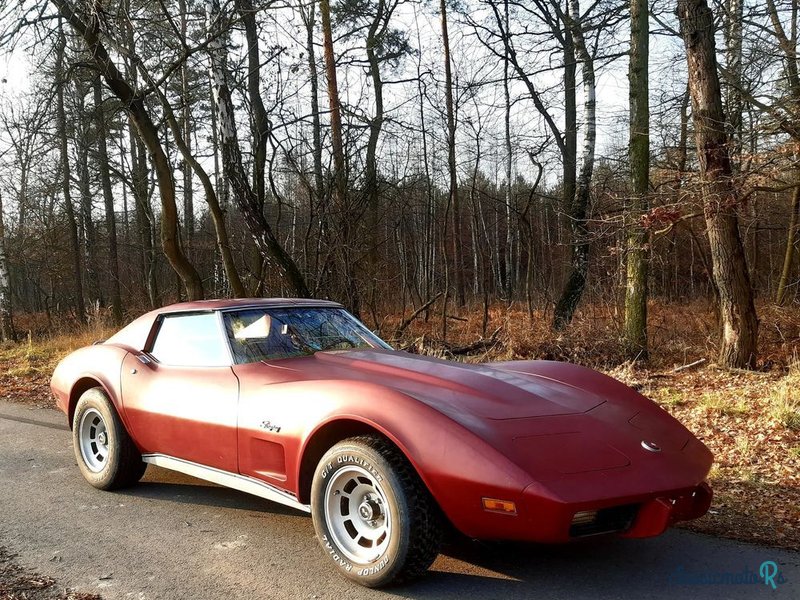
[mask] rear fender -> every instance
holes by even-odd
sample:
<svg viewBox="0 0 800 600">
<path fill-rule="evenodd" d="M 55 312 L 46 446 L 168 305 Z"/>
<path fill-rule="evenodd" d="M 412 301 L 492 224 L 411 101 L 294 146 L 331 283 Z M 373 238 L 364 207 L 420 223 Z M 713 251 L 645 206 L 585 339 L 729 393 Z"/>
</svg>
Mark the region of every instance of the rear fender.
<svg viewBox="0 0 800 600">
<path fill-rule="evenodd" d="M 112 402 L 118 414 L 127 428 L 120 391 L 121 369 L 122 362 L 128 352 L 122 348 L 110 345 L 96 345 L 79 349 L 66 357 L 56 366 L 51 382 L 51 388 L 56 398 L 58 407 L 66 414 L 71 428 L 76 405 L 82 394 L 93 387 L 101 387 Z M 90 370 L 85 367 L 91 366 Z"/>
</svg>

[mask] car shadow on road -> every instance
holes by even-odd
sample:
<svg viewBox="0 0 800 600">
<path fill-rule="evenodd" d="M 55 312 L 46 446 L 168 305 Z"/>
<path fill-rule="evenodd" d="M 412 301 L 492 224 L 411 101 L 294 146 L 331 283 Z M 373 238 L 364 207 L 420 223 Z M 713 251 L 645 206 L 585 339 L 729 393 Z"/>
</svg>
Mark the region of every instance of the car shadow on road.
<svg viewBox="0 0 800 600">
<path fill-rule="evenodd" d="M 765 560 L 776 559 L 772 550 L 673 529 L 657 539 L 631 540 L 601 537 L 565 545 L 546 545 L 511 543 L 486 543 L 463 540 L 447 545 L 428 576 L 414 584 L 394 589 L 390 592 L 401 597 L 425 599 L 501 598 L 505 600 L 536 597 L 581 599 L 642 598 L 752 598 L 754 594 L 772 592 L 758 576 L 760 564 Z M 796 584 L 800 561 L 799 555 L 797 560 L 777 560 L 789 582 L 777 588 L 791 596 Z M 752 576 L 749 583 L 708 581 L 747 573 Z"/>
<path fill-rule="evenodd" d="M 118 491 L 117 493 L 136 497 L 156 499 L 193 505 L 268 513 L 276 515 L 295 516 L 304 516 L 302 512 L 257 497 L 243 492 L 220 486 L 179 473 L 156 468 L 149 466 L 143 480 L 133 487 Z"/>
<path fill-rule="evenodd" d="M 756 593 L 767 593 L 763 582 L 756 578 L 762 561 L 777 560 L 790 582 L 777 590 L 793 594 L 800 574 L 800 555 L 730 541 L 682 530 L 671 530 L 658 538 L 630 540 L 607 537 L 592 538 L 565 545 L 481 542 L 455 537 L 448 542 L 426 576 L 410 584 L 382 590 L 388 595 L 416 599 L 439 599 L 492 598 L 506 600 L 537 597 L 564 597 L 572 600 L 634 598 L 751 598 Z M 221 487 L 178 473 L 150 467 L 144 479 L 138 486 L 119 492 L 127 495 L 192 505 L 308 519 L 303 513 L 232 489 Z M 748 584 L 731 584 L 697 583 L 696 578 L 734 575 L 750 571 L 755 580 Z"/>
</svg>

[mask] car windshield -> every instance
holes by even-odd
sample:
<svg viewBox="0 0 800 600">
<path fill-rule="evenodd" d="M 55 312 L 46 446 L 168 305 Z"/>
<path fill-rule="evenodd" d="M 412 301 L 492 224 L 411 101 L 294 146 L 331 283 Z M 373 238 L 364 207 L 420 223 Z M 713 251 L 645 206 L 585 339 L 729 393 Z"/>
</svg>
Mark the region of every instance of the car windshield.
<svg viewBox="0 0 800 600">
<path fill-rule="evenodd" d="M 319 351 L 344 350 L 363 348 L 391 348 L 343 308 L 283 308 L 248 309 L 224 312 L 223 316 L 226 330 L 236 364 L 240 364 L 309 355 Z"/>
</svg>

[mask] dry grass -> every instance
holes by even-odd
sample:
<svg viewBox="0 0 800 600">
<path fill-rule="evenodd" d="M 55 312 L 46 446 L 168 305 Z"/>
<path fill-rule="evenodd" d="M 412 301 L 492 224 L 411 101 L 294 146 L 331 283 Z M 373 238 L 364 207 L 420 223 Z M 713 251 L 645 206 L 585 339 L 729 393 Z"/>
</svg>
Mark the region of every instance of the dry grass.
<svg viewBox="0 0 800 600">
<path fill-rule="evenodd" d="M 110 335 L 111 329 L 98 322 L 88 326 L 70 331 L 57 332 L 35 337 L 30 333 L 20 342 L 16 344 L 5 343 L 0 345 L 0 399 L 25 403 L 40 406 L 53 406 L 49 388 L 49 380 L 53 370 L 60 359 L 75 349 L 89 345 Z"/>
<path fill-rule="evenodd" d="M 779 425 L 792 430 L 800 430 L 800 361 L 795 361 L 791 366 L 789 372 L 782 382 L 777 386 L 771 397 L 771 406 L 769 414 Z"/>
<path fill-rule="evenodd" d="M 716 495 L 711 510 L 707 516 L 686 526 L 704 532 L 800 550 L 800 432 L 785 412 L 783 390 L 795 390 L 800 382 L 796 375 L 777 370 L 768 374 L 729 373 L 709 367 L 692 374 L 673 378 L 668 384 L 668 395 L 683 393 L 689 401 L 679 406 L 661 403 L 663 407 L 674 415 L 707 444 L 715 455 L 715 466 L 709 478 Z M 659 380 L 646 390 L 658 402 L 664 392 L 664 380 Z"/>
</svg>

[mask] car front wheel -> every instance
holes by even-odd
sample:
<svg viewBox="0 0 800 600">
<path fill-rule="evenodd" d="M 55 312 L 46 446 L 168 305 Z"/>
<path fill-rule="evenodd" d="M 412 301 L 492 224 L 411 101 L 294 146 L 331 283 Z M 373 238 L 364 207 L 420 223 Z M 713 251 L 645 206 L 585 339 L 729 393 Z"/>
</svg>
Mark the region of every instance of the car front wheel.
<svg viewBox="0 0 800 600">
<path fill-rule="evenodd" d="M 424 573 L 438 554 L 441 537 L 441 520 L 438 507 L 414 469 L 400 451 L 386 439 L 376 436 L 361 436 L 342 441 L 330 449 L 321 460 L 316 470 L 312 484 L 312 516 L 316 533 L 325 552 L 343 575 L 369 587 L 378 587 L 409 580 Z"/>
<path fill-rule="evenodd" d="M 83 393 L 76 406 L 73 421 L 73 443 L 76 457 L 80 470 L 87 481 L 97 489 L 110 490 L 130 486 L 137 482 L 142 476 L 146 468 L 134 443 L 130 438 L 113 405 L 105 393 L 101 388 L 92 388 Z"/>
</svg>

